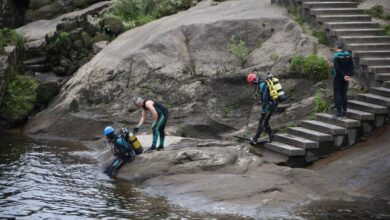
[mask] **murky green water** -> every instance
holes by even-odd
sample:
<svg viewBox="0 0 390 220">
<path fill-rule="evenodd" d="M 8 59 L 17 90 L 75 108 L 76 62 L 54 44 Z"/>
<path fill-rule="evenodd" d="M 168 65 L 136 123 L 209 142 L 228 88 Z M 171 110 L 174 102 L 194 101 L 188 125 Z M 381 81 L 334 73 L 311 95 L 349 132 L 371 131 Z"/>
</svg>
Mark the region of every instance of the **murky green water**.
<svg viewBox="0 0 390 220">
<path fill-rule="evenodd" d="M 176 207 L 169 206 L 163 198 L 150 198 L 137 192 L 137 188 L 124 181 L 110 179 L 102 173 L 88 150 L 77 144 L 65 143 L 50 143 L 50 146 L 43 144 L 37 144 L 23 136 L 13 133 L 2 133 L 0 145 L 0 219 L 81 219 L 216 219 L 232 219 L 232 217 L 219 215 L 191 213 Z"/>
</svg>

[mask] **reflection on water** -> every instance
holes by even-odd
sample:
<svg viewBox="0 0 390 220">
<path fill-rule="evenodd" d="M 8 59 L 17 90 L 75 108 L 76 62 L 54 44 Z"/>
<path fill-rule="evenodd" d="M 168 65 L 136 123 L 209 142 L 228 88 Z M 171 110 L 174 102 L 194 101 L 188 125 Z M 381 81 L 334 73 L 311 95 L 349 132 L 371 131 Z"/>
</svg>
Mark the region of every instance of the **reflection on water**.
<svg viewBox="0 0 390 220">
<path fill-rule="evenodd" d="M 88 153 L 80 153 L 88 150 L 76 144 L 65 145 L 56 143 L 48 145 L 34 143 L 22 135 L 11 133 L 0 134 L 2 138 L 0 145 L 0 219 L 6 218 L 29 219 L 45 218 L 50 219 L 117 219 L 121 218 L 130 219 L 232 219 L 227 216 L 204 214 L 190 213 L 178 208 L 168 206 L 163 199 L 155 199 L 144 196 L 137 192 L 136 188 L 123 181 L 108 179 L 100 170 L 93 159 L 81 155 L 88 155 Z M 79 153 L 73 153 L 77 149 Z"/>
</svg>

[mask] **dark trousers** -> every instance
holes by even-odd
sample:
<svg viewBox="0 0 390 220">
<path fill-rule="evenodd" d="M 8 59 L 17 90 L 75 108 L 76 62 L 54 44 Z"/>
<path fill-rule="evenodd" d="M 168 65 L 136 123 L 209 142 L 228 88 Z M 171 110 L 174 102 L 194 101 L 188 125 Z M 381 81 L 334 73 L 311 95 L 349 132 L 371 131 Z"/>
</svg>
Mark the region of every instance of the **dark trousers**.
<svg viewBox="0 0 390 220">
<path fill-rule="evenodd" d="M 130 162 L 134 160 L 134 156 L 122 157 L 117 156 L 111 163 L 110 165 L 105 168 L 104 173 L 111 177 L 116 175 L 121 167 L 127 162 Z"/>
<path fill-rule="evenodd" d="M 348 85 L 348 81 L 345 81 L 344 78 L 337 76 L 334 79 L 333 83 L 334 97 L 334 103 L 337 110 L 337 112 L 347 111 L 347 97 Z"/>
<path fill-rule="evenodd" d="M 270 126 L 269 122 L 273 113 L 276 109 L 277 105 L 276 101 L 275 103 L 269 104 L 268 108 L 267 106 L 267 111 L 263 111 L 259 120 L 259 123 L 256 134 L 255 135 L 253 138 L 256 142 L 258 138 L 259 138 L 263 131 L 265 129 L 271 139 L 273 136 L 273 134 L 271 126 Z"/>
</svg>

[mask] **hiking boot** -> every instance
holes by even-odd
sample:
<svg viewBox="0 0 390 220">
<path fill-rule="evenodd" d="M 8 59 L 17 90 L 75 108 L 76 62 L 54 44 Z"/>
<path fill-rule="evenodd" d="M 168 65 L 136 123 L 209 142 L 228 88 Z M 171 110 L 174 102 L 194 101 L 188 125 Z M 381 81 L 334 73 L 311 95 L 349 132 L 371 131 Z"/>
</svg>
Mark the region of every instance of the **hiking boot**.
<svg viewBox="0 0 390 220">
<path fill-rule="evenodd" d="M 269 141 L 267 142 L 272 143 L 273 139 L 274 141 L 274 136 L 272 135 L 269 136 Z"/>
<path fill-rule="evenodd" d="M 157 151 L 164 150 L 164 146 L 163 145 L 159 145 L 157 148 Z"/>
<path fill-rule="evenodd" d="M 156 150 L 156 146 L 154 145 L 152 145 L 148 150 L 147 148 L 146 152 L 151 152 L 155 150 Z"/>
<path fill-rule="evenodd" d="M 346 117 L 347 115 L 347 111 L 345 110 L 346 111 L 342 111 L 342 117 Z"/>
<path fill-rule="evenodd" d="M 337 118 L 342 117 L 343 117 L 343 113 L 341 112 L 336 112 L 336 116 Z"/>
<path fill-rule="evenodd" d="M 256 140 L 253 138 L 251 138 L 249 142 L 252 146 L 253 145 L 257 144 L 257 140 Z"/>
</svg>

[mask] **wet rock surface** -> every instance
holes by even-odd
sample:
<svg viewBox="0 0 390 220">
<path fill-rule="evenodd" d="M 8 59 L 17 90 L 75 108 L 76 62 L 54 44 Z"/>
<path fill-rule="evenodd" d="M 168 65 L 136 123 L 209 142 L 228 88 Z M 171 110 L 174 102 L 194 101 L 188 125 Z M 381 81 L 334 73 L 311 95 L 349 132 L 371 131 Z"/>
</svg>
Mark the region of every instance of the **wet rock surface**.
<svg viewBox="0 0 390 220">
<path fill-rule="evenodd" d="M 386 173 L 390 167 L 388 159 L 390 141 L 386 134 L 389 130 L 388 125 L 374 133 L 378 138 L 372 142 L 361 143 L 356 147 L 338 152 L 316 163 L 308 169 L 293 168 L 278 166 L 268 161 L 268 157 L 258 157 L 248 152 L 249 145 L 230 141 L 206 140 L 172 137 L 167 138 L 168 143 L 165 151 L 156 151 L 139 155 L 133 162 L 122 167 L 117 177 L 137 183 L 141 187 L 143 192 L 156 196 L 164 196 L 172 203 L 194 211 L 199 211 L 245 215 L 259 219 L 285 215 L 291 217 L 296 208 L 311 201 L 333 200 L 342 201 L 353 201 L 363 198 L 389 199 L 388 184 L 390 179 Z M 100 141 L 84 143 L 97 151 L 95 155 L 103 166 L 112 158 L 108 148 Z M 145 147 L 149 146 L 152 137 L 145 135 L 141 135 L 137 137 Z"/>
</svg>

